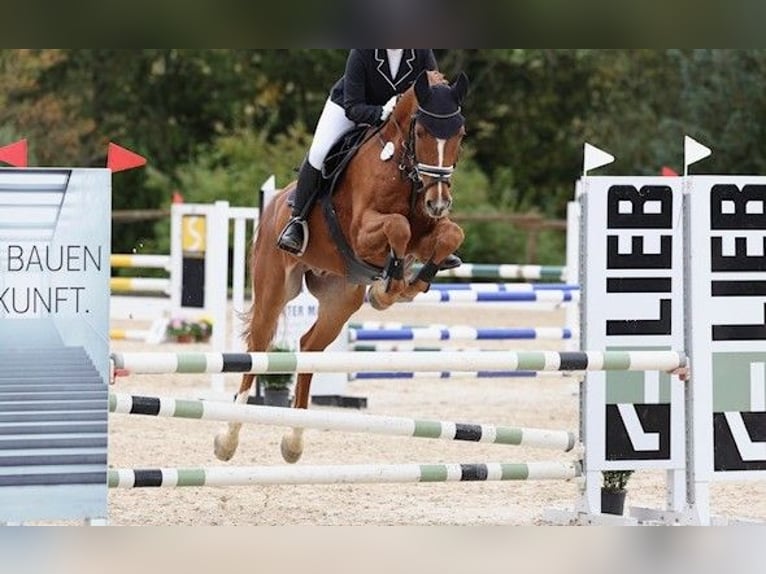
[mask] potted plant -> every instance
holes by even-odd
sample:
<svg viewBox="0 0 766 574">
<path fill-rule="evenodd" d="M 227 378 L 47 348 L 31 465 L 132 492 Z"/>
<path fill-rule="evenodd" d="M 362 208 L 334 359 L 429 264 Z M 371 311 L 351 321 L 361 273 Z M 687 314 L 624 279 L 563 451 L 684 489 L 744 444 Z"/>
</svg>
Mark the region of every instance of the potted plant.
<svg viewBox="0 0 766 574">
<path fill-rule="evenodd" d="M 603 476 L 603 484 L 601 490 L 601 513 L 610 514 L 622 515 L 624 510 L 624 505 L 626 493 L 626 487 L 628 480 L 634 471 L 631 470 L 608 470 L 602 472 Z"/>
<path fill-rule="evenodd" d="M 173 339 L 180 343 L 189 343 L 194 341 L 194 336 L 191 325 L 189 322 L 181 318 L 173 318 L 168 324 L 166 331 L 168 338 Z"/>
<path fill-rule="evenodd" d="M 195 342 L 207 342 L 210 340 L 212 333 L 212 321 L 206 318 L 203 318 L 198 321 L 191 323 L 191 332 Z"/>
<path fill-rule="evenodd" d="M 272 406 L 291 407 L 291 387 L 294 380 L 294 373 L 266 373 L 257 375 L 257 382 L 263 390 L 263 404 Z M 269 352 L 292 352 L 291 348 L 284 346 L 276 345 L 270 348 Z"/>
</svg>

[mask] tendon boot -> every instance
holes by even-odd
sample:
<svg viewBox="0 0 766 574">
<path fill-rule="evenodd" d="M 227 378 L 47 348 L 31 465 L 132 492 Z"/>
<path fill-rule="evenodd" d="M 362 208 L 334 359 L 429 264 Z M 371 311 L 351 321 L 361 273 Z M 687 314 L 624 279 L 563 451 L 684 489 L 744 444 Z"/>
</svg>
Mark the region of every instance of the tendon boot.
<svg viewBox="0 0 766 574">
<path fill-rule="evenodd" d="M 309 237 L 309 233 L 306 218 L 312 207 L 318 191 L 321 175 L 321 171 L 314 168 L 306 159 L 301 166 L 295 193 L 291 217 L 277 239 L 278 247 L 290 253 L 300 256 L 305 252 Z"/>
</svg>

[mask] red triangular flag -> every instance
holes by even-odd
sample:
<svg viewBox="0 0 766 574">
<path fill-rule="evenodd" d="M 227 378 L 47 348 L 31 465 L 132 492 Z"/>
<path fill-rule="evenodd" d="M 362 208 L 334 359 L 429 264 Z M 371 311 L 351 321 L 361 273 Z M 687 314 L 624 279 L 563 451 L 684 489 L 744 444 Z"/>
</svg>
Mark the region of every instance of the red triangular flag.
<svg viewBox="0 0 766 574">
<path fill-rule="evenodd" d="M 0 160 L 15 167 L 28 167 L 28 155 L 27 140 L 23 139 L 0 148 Z"/>
<path fill-rule="evenodd" d="M 661 170 L 661 175 L 667 177 L 676 177 L 679 175 L 676 171 L 671 168 L 667 166 L 663 166 Z"/>
<path fill-rule="evenodd" d="M 131 169 L 145 165 L 147 160 L 143 157 L 131 151 L 116 144 L 110 142 L 108 147 L 107 166 L 112 172 L 116 172 Z"/>
</svg>

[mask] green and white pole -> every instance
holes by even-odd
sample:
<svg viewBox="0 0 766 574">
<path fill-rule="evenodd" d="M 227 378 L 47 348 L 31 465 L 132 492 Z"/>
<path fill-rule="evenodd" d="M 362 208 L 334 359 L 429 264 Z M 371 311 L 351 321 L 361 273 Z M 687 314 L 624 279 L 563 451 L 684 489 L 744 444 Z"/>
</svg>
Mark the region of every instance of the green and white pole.
<svg viewBox="0 0 766 574">
<path fill-rule="evenodd" d="M 349 465 L 287 466 L 184 468 L 127 469 L 109 470 L 108 482 L 109 488 L 132 488 L 155 487 L 163 488 L 186 487 L 258 485 L 337 484 L 358 484 L 442 482 L 552 480 L 571 480 L 581 475 L 579 463 L 555 462 L 532 462 L 528 463 L 422 464 L 381 465 L 377 464 Z"/>
<path fill-rule="evenodd" d="M 480 424 L 339 412 L 326 410 L 308 410 L 207 401 L 110 394 L 109 403 L 110 411 L 116 413 L 247 423 L 317 429 L 460 441 L 491 443 L 553 449 L 563 451 L 570 451 L 575 446 L 575 435 L 570 431 L 500 426 L 488 424 Z"/>
<path fill-rule="evenodd" d="M 114 367 L 132 374 L 207 373 L 310 373 L 379 371 L 382 367 L 390 371 L 488 371 L 492 370 L 513 371 L 670 371 L 686 365 L 686 356 L 680 351 L 636 351 L 578 352 L 534 351 L 523 352 L 509 351 L 480 351 L 449 354 L 438 352 L 406 352 L 388 353 L 347 351 L 343 352 L 179 353 L 112 353 Z"/>
</svg>

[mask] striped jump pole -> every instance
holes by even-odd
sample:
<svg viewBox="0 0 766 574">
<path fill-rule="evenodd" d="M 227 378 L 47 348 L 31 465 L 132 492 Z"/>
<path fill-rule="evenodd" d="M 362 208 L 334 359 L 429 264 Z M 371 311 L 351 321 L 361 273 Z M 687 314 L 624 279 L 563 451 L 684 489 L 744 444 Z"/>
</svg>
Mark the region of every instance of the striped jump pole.
<svg viewBox="0 0 766 574">
<path fill-rule="evenodd" d="M 247 467 L 122 469 L 108 470 L 108 487 L 113 488 L 132 488 L 155 487 L 164 488 L 187 487 L 260 485 L 415 483 L 444 482 L 553 480 L 569 480 L 582 475 L 580 463 L 548 462 L 528 462 L 530 463 L 415 464 L 381 465 L 377 464 L 300 466 L 290 465 Z"/>
<path fill-rule="evenodd" d="M 149 334 L 149 330 L 124 329 L 114 328 L 110 328 L 109 335 L 112 340 L 146 341 Z"/>
<path fill-rule="evenodd" d="M 428 292 L 420 293 L 414 297 L 410 303 L 444 303 L 448 302 L 459 303 L 538 303 L 559 304 L 569 302 L 580 302 L 580 291 L 549 290 L 518 292 L 478 292 L 466 290 L 429 290 Z"/>
<path fill-rule="evenodd" d="M 575 437 L 573 433 L 566 431 L 429 420 L 317 410 L 296 409 L 206 401 L 114 394 L 110 394 L 109 407 L 111 412 L 119 413 L 257 424 L 376 434 L 459 441 L 480 442 L 532 447 L 568 451 L 575 446 Z"/>
<path fill-rule="evenodd" d="M 110 264 L 112 268 L 156 268 L 170 271 L 170 255 L 138 254 L 111 254 L 110 259 Z"/>
<path fill-rule="evenodd" d="M 397 342 L 387 342 L 371 342 L 367 343 L 359 342 L 354 342 L 349 345 L 349 350 L 357 352 L 449 352 L 456 352 L 475 351 L 479 350 L 488 352 L 501 351 L 503 349 L 478 349 L 474 347 L 448 346 L 422 346 L 406 343 L 402 344 Z"/>
<path fill-rule="evenodd" d="M 442 291 L 459 291 L 464 290 L 480 292 L 524 292 L 547 291 L 580 291 L 580 286 L 575 284 L 555 283 L 448 283 L 441 283 L 433 282 L 429 288 Z"/>
<path fill-rule="evenodd" d="M 686 356 L 680 351 L 575 351 L 571 352 L 549 351 L 501 351 L 487 352 L 479 351 L 458 353 L 418 352 L 378 353 L 374 352 L 291 352 L 223 353 L 204 352 L 180 353 L 163 352 L 151 353 L 115 353 L 111 355 L 115 368 L 124 370 L 132 374 L 211 373 L 314 373 L 329 372 L 340 373 L 377 371 L 381 368 L 400 371 L 471 371 L 490 370 L 513 371 L 524 370 L 547 371 L 670 371 L 686 365 Z"/>
<path fill-rule="evenodd" d="M 110 280 L 110 288 L 112 292 L 159 292 L 169 294 L 171 289 L 171 279 L 163 278 L 122 277 L 112 277 Z"/>
<path fill-rule="evenodd" d="M 425 379 L 429 378 L 452 379 L 500 378 L 527 378 L 558 377 L 565 376 L 567 373 L 540 371 L 480 371 L 476 372 L 462 371 L 420 372 L 384 371 L 376 372 L 350 373 L 349 380 L 397 379 Z"/>
<path fill-rule="evenodd" d="M 486 279 L 505 279 L 539 281 L 562 281 L 566 274 L 566 268 L 561 266 L 544 266 L 532 265 L 464 263 L 456 268 L 437 272 L 437 278 L 463 278 Z M 419 268 L 414 265 L 415 271 Z"/>
<path fill-rule="evenodd" d="M 406 343 L 402 343 L 385 341 L 386 342 L 356 342 L 349 344 L 349 350 L 355 352 L 430 352 L 453 353 L 476 352 L 503 352 L 505 349 L 486 349 L 474 347 L 458 346 L 424 346 Z M 555 374 L 555 372 L 542 371 L 539 373 L 546 373 Z"/>
<path fill-rule="evenodd" d="M 422 328 L 426 327 L 443 329 L 450 326 L 447 324 L 434 323 L 424 324 L 411 324 L 393 321 L 369 321 L 353 322 L 348 323 L 348 327 L 351 329 L 401 329 Z"/>
<path fill-rule="evenodd" d="M 433 327 L 402 329 L 349 329 L 349 341 L 383 341 L 402 340 L 435 341 L 453 340 L 462 341 L 487 340 L 528 340 L 532 339 L 551 340 L 573 339 L 577 331 L 569 328 L 550 327 L 532 328 L 476 328 L 464 326 L 455 326 L 446 328 L 431 328 Z"/>
</svg>

